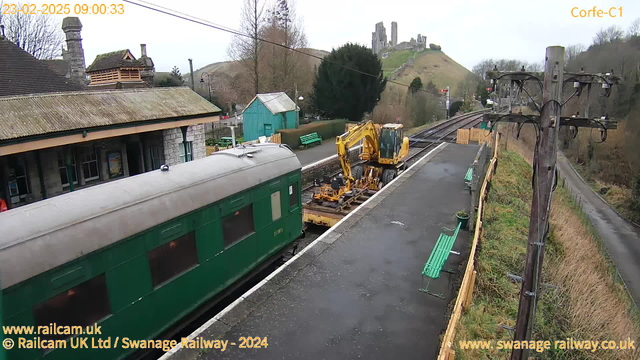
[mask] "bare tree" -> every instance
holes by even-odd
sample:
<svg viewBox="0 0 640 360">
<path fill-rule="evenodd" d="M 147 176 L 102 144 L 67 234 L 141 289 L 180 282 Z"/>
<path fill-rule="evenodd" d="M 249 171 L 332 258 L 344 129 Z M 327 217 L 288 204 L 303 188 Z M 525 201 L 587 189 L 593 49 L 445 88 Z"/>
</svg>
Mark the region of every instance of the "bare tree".
<svg viewBox="0 0 640 360">
<path fill-rule="evenodd" d="M 238 35 L 234 36 L 233 40 L 228 50 L 228 54 L 232 59 L 237 61 L 247 70 L 251 73 L 250 77 L 253 83 L 254 95 L 260 92 L 260 73 L 259 69 L 260 55 L 262 44 L 259 40 L 264 19 L 264 3 L 260 5 L 260 0 L 245 0 L 241 16 L 240 32 L 249 35 L 248 37 Z"/>
<path fill-rule="evenodd" d="M 636 18 L 631 24 L 627 30 L 627 37 L 630 38 L 636 36 L 640 36 L 640 18 Z"/>
<path fill-rule="evenodd" d="M 64 38 L 60 23 L 54 17 L 47 15 L 24 14 L 18 11 L 16 14 L 10 14 L 0 15 L 0 23 L 5 24 L 5 33 L 7 38 L 18 46 L 38 59 L 52 59 L 60 56 Z M 16 7 L 21 8 L 23 4 L 17 3 Z"/>
<path fill-rule="evenodd" d="M 600 45 L 609 42 L 613 43 L 614 42 L 623 39 L 624 35 L 623 30 L 619 27 L 614 25 L 607 28 L 603 28 L 597 32 L 592 42 L 596 45 Z"/>
<path fill-rule="evenodd" d="M 584 52 L 587 48 L 582 44 L 574 44 L 567 46 L 565 52 L 565 64 L 568 64 L 576 59 L 580 53 Z"/>
<path fill-rule="evenodd" d="M 306 36 L 301 24 L 296 17 L 294 2 L 286 0 L 278 0 L 268 12 L 268 22 L 263 30 L 264 34 L 263 38 L 272 42 L 284 45 L 284 47 L 266 43 L 263 48 L 268 70 L 270 91 L 284 91 L 292 95 L 295 85 L 311 88 L 311 68 L 305 56 L 286 48 L 301 49 L 307 46 Z"/>
</svg>

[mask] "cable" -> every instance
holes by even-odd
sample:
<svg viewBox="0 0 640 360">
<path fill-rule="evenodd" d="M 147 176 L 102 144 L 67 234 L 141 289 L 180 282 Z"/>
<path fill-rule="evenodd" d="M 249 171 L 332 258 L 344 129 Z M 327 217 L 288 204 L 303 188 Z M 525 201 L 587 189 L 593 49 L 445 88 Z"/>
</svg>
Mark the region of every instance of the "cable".
<svg viewBox="0 0 640 360">
<path fill-rule="evenodd" d="M 254 39 L 254 37 L 236 30 L 205 20 L 164 7 L 155 4 L 147 1 L 137 0 L 149 5 L 146 5 L 129 0 L 121 0 L 124 2 L 167 15 L 171 16 L 194 23 L 243 37 Z M 315 55 L 275 42 L 257 37 L 255 37 L 256 40 L 273 45 L 298 53 L 324 61 L 331 64 L 336 65 L 351 71 L 378 79 L 379 75 L 371 74 L 324 58 L 319 56 Z M 410 88 L 410 85 L 404 84 L 387 78 L 386 82 Z M 429 93 L 424 89 L 417 89 L 420 91 Z"/>
</svg>

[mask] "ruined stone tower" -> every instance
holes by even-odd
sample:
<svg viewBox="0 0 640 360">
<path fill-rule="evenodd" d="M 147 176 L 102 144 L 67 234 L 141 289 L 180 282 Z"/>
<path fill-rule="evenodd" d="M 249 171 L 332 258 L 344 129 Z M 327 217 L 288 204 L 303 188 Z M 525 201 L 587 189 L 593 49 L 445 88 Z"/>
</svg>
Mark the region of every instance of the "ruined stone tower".
<svg viewBox="0 0 640 360">
<path fill-rule="evenodd" d="M 380 54 L 384 49 L 388 47 L 388 43 L 387 39 L 386 30 L 382 22 L 380 22 L 375 25 L 375 30 L 372 34 L 372 52 L 375 54 Z"/>
<path fill-rule="evenodd" d="M 391 24 L 391 47 L 395 47 L 398 43 L 398 38 L 397 31 L 398 29 L 397 22 L 393 21 Z"/>
<path fill-rule="evenodd" d="M 82 46 L 82 42 L 81 33 L 82 25 L 78 17 L 67 17 L 63 19 L 62 28 L 66 37 L 67 49 L 63 53 L 63 59 L 69 63 L 69 69 L 70 79 L 76 83 L 85 86 L 88 84 L 85 69 L 85 63 L 84 52 Z"/>
</svg>

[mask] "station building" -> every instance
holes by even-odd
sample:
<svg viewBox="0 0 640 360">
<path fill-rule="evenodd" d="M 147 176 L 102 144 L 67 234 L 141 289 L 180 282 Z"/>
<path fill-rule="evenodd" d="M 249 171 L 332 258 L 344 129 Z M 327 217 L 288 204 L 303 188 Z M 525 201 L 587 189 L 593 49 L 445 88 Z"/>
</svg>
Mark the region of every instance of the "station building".
<svg viewBox="0 0 640 360">
<path fill-rule="evenodd" d="M 83 71 L 72 71 L 65 76 L 51 68 L 52 64 L 35 58 L 0 35 L 0 198 L 4 199 L 10 209 L 71 191 L 157 169 L 163 164 L 172 165 L 206 156 L 204 124 L 218 122 L 221 110 L 187 87 L 157 88 L 129 88 L 117 86 L 118 91 L 106 86 L 107 80 L 95 87 L 88 85 Z M 123 59 L 114 70 L 119 74 L 123 68 L 132 72 L 128 51 L 115 54 Z M 131 83 L 144 83 L 144 62 Z"/>
</svg>

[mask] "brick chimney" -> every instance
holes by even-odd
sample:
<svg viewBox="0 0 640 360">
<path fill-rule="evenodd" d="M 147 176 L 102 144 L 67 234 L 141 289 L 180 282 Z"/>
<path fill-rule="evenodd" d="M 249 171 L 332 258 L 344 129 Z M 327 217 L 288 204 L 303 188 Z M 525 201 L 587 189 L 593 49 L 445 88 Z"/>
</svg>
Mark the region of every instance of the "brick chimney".
<svg viewBox="0 0 640 360">
<path fill-rule="evenodd" d="M 141 72 L 141 76 L 142 80 L 146 83 L 148 87 L 154 87 L 154 81 L 155 69 L 153 61 L 147 54 L 146 44 L 140 44 L 141 50 L 141 55 L 138 60 L 142 62 L 145 68 Z"/>
<path fill-rule="evenodd" d="M 63 52 L 63 56 L 64 60 L 68 61 L 70 69 L 69 72 L 69 76 L 71 80 L 81 85 L 86 86 L 88 82 L 85 70 L 86 68 L 85 63 L 84 52 L 82 46 L 82 42 L 81 33 L 82 25 L 78 17 L 67 17 L 63 19 L 62 25 L 62 29 L 66 36 L 67 50 Z"/>
</svg>

